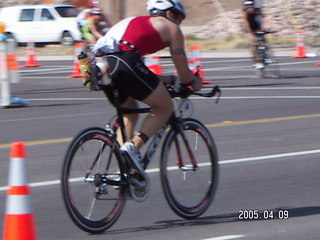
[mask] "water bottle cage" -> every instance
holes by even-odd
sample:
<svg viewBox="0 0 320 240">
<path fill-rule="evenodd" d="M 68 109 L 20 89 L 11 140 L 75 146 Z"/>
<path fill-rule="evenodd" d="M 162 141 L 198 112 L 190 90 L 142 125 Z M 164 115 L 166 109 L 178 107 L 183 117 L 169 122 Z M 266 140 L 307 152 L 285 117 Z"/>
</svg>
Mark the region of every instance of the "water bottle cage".
<svg viewBox="0 0 320 240">
<path fill-rule="evenodd" d="M 86 87 L 87 87 L 92 91 L 97 91 L 101 90 L 101 86 L 102 74 L 95 64 L 91 64 L 90 63 L 89 68 L 91 70 L 86 72 L 87 76 L 87 80 L 85 81 L 83 85 Z"/>
</svg>

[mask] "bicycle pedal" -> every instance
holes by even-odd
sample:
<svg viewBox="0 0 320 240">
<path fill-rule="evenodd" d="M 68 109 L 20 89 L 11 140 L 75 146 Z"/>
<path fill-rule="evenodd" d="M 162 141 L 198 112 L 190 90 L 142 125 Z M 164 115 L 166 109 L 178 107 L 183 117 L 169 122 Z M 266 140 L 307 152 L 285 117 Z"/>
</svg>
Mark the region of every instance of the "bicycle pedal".
<svg viewBox="0 0 320 240">
<path fill-rule="evenodd" d="M 146 179 L 137 179 L 135 176 L 131 175 L 129 179 L 130 185 L 134 186 L 135 188 L 143 190 L 143 188 L 144 190 L 147 184 L 145 180 Z M 141 178 L 141 176 L 138 177 Z"/>
<path fill-rule="evenodd" d="M 144 189 L 136 188 L 135 187 L 131 185 L 130 190 L 130 194 L 131 198 L 138 202 L 142 202 L 146 200 L 148 196 L 149 189 L 147 188 Z"/>
<path fill-rule="evenodd" d="M 97 193 L 98 194 L 108 194 L 108 185 L 107 184 L 103 184 L 98 188 Z"/>
<path fill-rule="evenodd" d="M 129 190 L 130 195 L 135 201 L 140 202 L 147 200 L 149 189 L 150 184 L 149 183 L 149 179 L 147 175 L 145 175 L 144 178 L 144 180 L 139 180 L 132 176 L 129 177 L 130 186 Z"/>
</svg>

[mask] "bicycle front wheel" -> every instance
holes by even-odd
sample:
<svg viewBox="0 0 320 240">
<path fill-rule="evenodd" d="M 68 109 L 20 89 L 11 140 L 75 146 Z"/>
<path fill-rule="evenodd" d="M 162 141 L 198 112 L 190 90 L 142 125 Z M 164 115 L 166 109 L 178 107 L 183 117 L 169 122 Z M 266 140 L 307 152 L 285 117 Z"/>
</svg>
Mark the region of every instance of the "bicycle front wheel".
<svg viewBox="0 0 320 240">
<path fill-rule="evenodd" d="M 216 190 L 218 182 L 218 156 L 214 141 L 210 133 L 205 126 L 195 119 L 185 119 L 182 123 L 181 131 L 171 130 L 166 137 L 162 150 L 160 172 L 163 190 L 167 201 L 172 210 L 179 216 L 188 219 L 192 219 L 197 217 L 204 213 L 208 208 L 213 200 Z"/>
<path fill-rule="evenodd" d="M 65 206 L 70 217 L 75 224 L 83 230 L 92 233 L 96 233 L 103 232 L 114 224 L 120 215 L 124 207 L 128 191 L 125 177 L 124 176 L 124 166 L 121 156 L 118 143 L 113 140 L 103 128 L 89 128 L 80 133 L 71 143 L 65 157 L 62 170 L 61 179 L 61 185 L 63 198 Z"/>
</svg>

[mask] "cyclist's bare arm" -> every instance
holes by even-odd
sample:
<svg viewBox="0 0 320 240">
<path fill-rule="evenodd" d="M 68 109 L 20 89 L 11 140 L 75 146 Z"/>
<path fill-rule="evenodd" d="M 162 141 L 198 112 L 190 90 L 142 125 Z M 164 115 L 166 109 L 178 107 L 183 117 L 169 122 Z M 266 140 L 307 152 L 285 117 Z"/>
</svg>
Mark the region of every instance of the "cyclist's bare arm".
<svg viewBox="0 0 320 240">
<path fill-rule="evenodd" d="M 202 87 L 202 79 L 198 77 L 197 77 L 191 72 L 189 68 L 184 45 L 184 38 L 182 33 L 180 29 L 176 26 L 175 26 L 170 30 L 172 31 L 170 47 L 170 51 L 171 55 L 179 76 L 180 76 L 181 80 L 181 82 L 185 84 L 190 83 L 193 87 L 193 89 L 197 91 L 201 89 Z"/>
<path fill-rule="evenodd" d="M 104 36 L 99 32 L 94 23 L 93 19 L 90 19 L 89 22 L 89 28 L 91 32 L 95 37 L 99 39 L 100 38 Z"/>
<path fill-rule="evenodd" d="M 179 26 L 176 24 L 162 17 L 157 17 L 152 19 L 151 23 L 159 33 L 163 41 L 170 49 L 171 56 L 174 63 L 179 76 L 181 80 L 181 83 L 185 84 L 190 83 L 193 87 L 193 89 L 197 91 L 202 88 L 202 79 L 194 75 L 190 70 L 188 66 L 188 63 L 184 47 L 184 38 Z"/>
</svg>

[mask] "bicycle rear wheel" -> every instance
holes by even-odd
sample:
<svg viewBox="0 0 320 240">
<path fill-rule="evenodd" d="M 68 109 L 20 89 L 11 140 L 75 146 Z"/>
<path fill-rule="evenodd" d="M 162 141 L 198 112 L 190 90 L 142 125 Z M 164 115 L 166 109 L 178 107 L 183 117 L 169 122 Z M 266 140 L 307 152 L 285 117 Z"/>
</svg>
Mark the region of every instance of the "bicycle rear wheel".
<svg viewBox="0 0 320 240">
<path fill-rule="evenodd" d="M 274 78 L 280 78 L 280 68 L 278 60 L 274 54 L 273 53 L 272 49 L 268 44 L 268 48 L 267 46 L 264 57 L 265 67 L 266 65 L 265 72 L 265 77 Z"/>
<path fill-rule="evenodd" d="M 71 143 L 66 154 L 63 165 L 61 177 L 61 186 L 64 203 L 68 213 L 73 222 L 80 228 L 85 231 L 92 233 L 96 233 L 103 232 L 114 224 L 120 215 L 124 207 L 128 192 L 128 188 L 124 174 L 124 166 L 121 156 L 118 143 L 109 137 L 107 131 L 101 128 L 89 128 L 80 133 Z"/>
<path fill-rule="evenodd" d="M 161 157 L 160 173 L 163 190 L 167 201 L 172 210 L 179 216 L 188 219 L 192 219 L 197 217 L 204 213 L 210 205 L 214 197 L 218 182 L 218 156 L 214 141 L 210 133 L 203 124 L 194 119 L 185 119 L 182 123 L 181 131 L 171 130 L 166 137 L 162 150 Z M 191 154 L 195 158 L 193 163 L 191 159 Z"/>
</svg>

